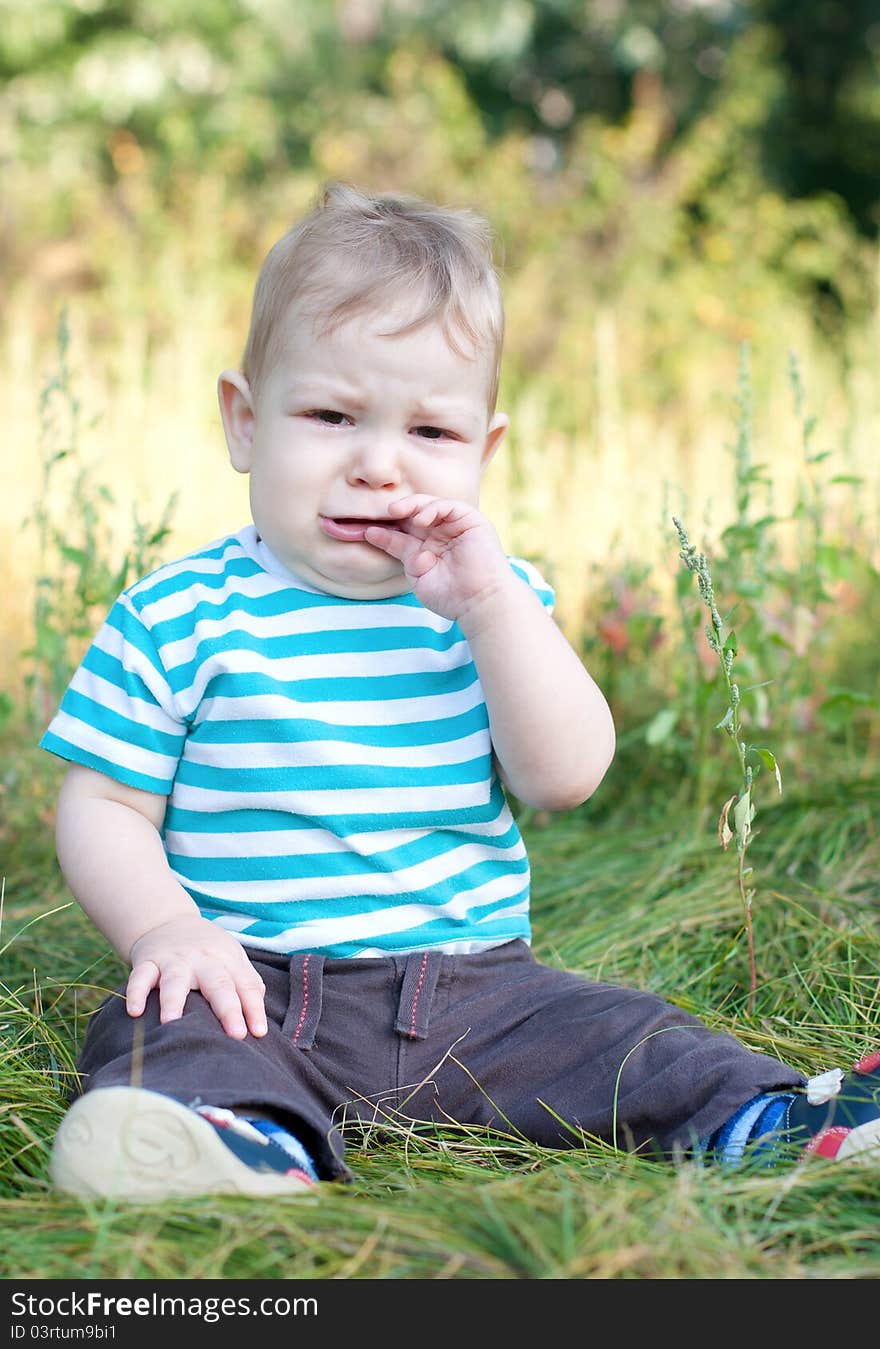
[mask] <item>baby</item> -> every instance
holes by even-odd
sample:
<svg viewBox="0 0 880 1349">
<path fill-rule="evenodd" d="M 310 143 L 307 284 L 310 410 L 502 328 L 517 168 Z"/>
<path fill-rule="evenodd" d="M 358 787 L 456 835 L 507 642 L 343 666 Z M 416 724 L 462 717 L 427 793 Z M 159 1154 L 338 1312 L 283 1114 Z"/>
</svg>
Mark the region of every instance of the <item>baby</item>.
<svg viewBox="0 0 880 1349">
<path fill-rule="evenodd" d="M 144 1200 L 196 1193 L 294 1194 L 350 1174 L 343 1155 L 346 1122 L 410 1120 L 481 1125 L 553 1148 L 577 1146 L 585 1134 L 658 1157 L 705 1153 L 733 1162 L 751 1145 L 775 1160 L 787 1142 L 836 1156 L 862 1155 L 880 1144 L 879 1055 L 805 1086 L 801 1074 L 645 992 L 601 984 L 536 962 L 530 949 L 528 856 L 504 794 L 550 812 L 579 806 L 597 789 L 614 756 L 614 730 L 606 700 L 552 619 L 553 591 L 530 563 L 508 556 L 479 506 L 481 479 L 509 424 L 496 405 L 504 317 L 487 224 L 471 212 L 331 184 L 311 212 L 274 246 L 260 271 L 242 366 L 219 376 L 219 403 L 232 466 L 249 477 L 252 524 L 152 573 L 120 596 L 75 675 L 42 744 L 70 763 L 58 802 L 57 855 L 72 893 L 132 971 L 92 1018 L 79 1064 L 79 1094 L 58 1131 L 50 1167 L 56 1186 L 75 1193 Z"/>
</svg>

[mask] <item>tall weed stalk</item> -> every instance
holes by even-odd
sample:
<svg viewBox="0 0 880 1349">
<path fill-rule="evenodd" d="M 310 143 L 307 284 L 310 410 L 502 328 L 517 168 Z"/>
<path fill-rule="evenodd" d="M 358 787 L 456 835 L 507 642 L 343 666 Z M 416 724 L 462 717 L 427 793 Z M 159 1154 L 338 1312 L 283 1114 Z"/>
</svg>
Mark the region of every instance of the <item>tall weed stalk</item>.
<svg viewBox="0 0 880 1349">
<path fill-rule="evenodd" d="M 680 556 L 687 569 L 696 576 L 701 599 L 710 617 L 705 632 L 709 646 L 718 658 L 727 705 L 715 729 L 725 733 L 733 746 L 740 780 L 738 788 L 722 805 L 718 823 L 719 842 L 726 852 L 730 842 L 735 840 L 737 857 L 737 882 L 745 919 L 750 971 L 749 1014 L 753 1013 L 757 986 L 757 973 L 752 913 L 755 890 L 751 882 L 753 868 L 747 864 L 747 854 L 754 834 L 753 823 L 756 813 L 754 794 L 755 774 L 761 764 L 774 773 L 778 791 L 782 792 L 781 772 L 775 756 L 769 749 L 748 744 L 745 740 L 741 716 L 742 693 L 733 676 L 738 650 L 736 632 L 725 625 L 718 610 L 710 568 L 705 554 L 697 552 L 680 520 L 674 516 L 674 522 L 681 546 Z"/>
</svg>

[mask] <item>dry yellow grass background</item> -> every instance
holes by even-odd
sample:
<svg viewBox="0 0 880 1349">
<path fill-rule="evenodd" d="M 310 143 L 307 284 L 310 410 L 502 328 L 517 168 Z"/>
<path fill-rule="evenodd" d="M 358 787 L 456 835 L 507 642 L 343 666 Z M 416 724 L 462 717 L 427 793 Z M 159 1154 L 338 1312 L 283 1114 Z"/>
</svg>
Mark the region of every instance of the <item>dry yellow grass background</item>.
<svg viewBox="0 0 880 1349">
<path fill-rule="evenodd" d="M 512 419 L 511 435 L 487 473 L 483 501 L 509 550 L 545 563 L 558 587 L 560 621 L 575 635 L 589 597 L 592 563 L 615 567 L 627 558 L 657 567 L 659 584 L 677 565 L 671 513 L 686 516 L 693 539 L 707 544 L 733 515 L 732 464 L 738 348 L 720 341 L 715 366 L 697 365 L 679 397 L 666 405 L 628 400 L 618 372 L 628 339 L 627 315 L 611 309 L 585 314 L 581 365 L 572 357 L 569 376 L 574 397 L 581 385 L 587 414 L 573 430 L 558 426 L 552 388 L 540 374 L 501 398 Z M 72 302 L 70 310 L 73 389 L 82 405 L 79 457 L 114 494 L 116 510 L 107 512 L 122 550 L 128 537 L 133 505 L 143 520 L 157 520 L 171 493 L 180 493 L 166 556 L 177 556 L 247 522 L 247 483 L 228 466 L 214 385 L 221 367 L 237 362 L 247 313 L 230 323 L 225 298 L 196 276 L 170 275 L 182 323 L 160 346 L 150 342 L 146 320 L 135 314 L 112 345 L 98 342 Z M 809 333 L 781 334 L 778 348 L 755 351 L 755 459 L 767 463 L 773 477 L 773 508 L 782 515 L 791 508 L 804 475 L 803 453 L 786 372 L 786 336 L 799 340 L 809 405 L 820 421 L 813 448 L 834 451 L 820 471 L 863 476 L 856 500 L 868 536 L 876 540 L 880 478 L 880 401 L 877 377 L 880 324 L 874 342 L 843 386 L 827 365 L 813 364 Z M 40 330 L 32 315 L 47 312 L 46 297 L 25 285 L 8 308 L 0 337 L 0 398 L 6 413 L 7 438 L 0 464 L 0 539 L 3 603 L 0 621 L 0 688 L 14 682 L 29 628 L 37 563 L 34 531 L 25 524 L 40 486 L 40 393 L 58 363 L 52 333 Z M 827 489 L 828 506 L 840 509 L 839 530 L 853 528 L 853 493 L 845 487 Z M 56 484 L 62 499 L 73 470 L 65 465 Z"/>
</svg>

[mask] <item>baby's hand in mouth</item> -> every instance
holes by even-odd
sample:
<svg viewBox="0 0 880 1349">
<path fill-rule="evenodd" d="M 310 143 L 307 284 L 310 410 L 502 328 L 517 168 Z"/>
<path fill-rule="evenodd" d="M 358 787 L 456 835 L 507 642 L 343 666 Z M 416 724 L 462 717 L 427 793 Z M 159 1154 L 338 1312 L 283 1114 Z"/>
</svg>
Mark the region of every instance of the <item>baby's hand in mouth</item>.
<svg viewBox="0 0 880 1349">
<path fill-rule="evenodd" d="M 475 506 L 467 502 L 439 499 L 420 493 L 389 504 L 387 522 L 366 523 L 362 538 L 401 562 L 406 574 L 414 583 L 414 593 L 429 609 L 456 620 L 483 592 L 509 582 L 512 574 L 494 528 Z"/>
</svg>

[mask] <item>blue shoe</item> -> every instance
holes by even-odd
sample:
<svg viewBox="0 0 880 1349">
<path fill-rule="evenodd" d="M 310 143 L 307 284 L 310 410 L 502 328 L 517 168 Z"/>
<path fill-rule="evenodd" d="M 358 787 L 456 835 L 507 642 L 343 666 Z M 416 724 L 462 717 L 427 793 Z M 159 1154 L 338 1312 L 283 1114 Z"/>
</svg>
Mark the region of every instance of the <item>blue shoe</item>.
<svg viewBox="0 0 880 1349">
<path fill-rule="evenodd" d="M 247 1164 L 262 1170 L 269 1168 L 288 1175 L 301 1170 L 310 1181 L 317 1182 L 318 1178 L 309 1154 L 299 1141 L 279 1125 L 267 1119 L 244 1117 L 230 1110 L 213 1106 L 194 1106 L 196 1113 L 208 1120 L 218 1132 L 223 1142 Z"/>
<path fill-rule="evenodd" d="M 782 1135 L 793 1143 L 803 1142 L 805 1154 L 840 1160 L 854 1160 L 880 1165 L 880 1051 L 876 1051 L 857 1062 L 849 1074 L 836 1069 L 810 1079 L 803 1091 L 796 1094 L 777 1127 Z"/>
</svg>

